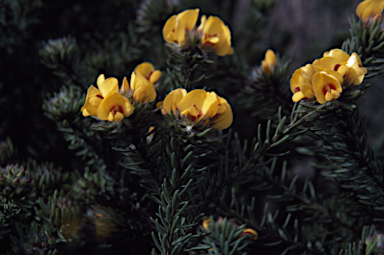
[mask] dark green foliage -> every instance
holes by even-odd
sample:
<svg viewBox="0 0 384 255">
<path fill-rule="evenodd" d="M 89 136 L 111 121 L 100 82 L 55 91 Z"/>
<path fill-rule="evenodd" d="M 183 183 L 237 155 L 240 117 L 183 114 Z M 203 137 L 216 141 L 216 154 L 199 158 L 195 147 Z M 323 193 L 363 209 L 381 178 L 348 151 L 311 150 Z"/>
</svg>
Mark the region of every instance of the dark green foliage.
<svg viewBox="0 0 384 255">
<path fill-rule="evenodd" d="M 269 46 L 256 43 L 268 21 L 268 16 L 279 1 L 251 0 L 241 23 L 234 11 L 238 1 L 187 1 L 167 0 L 62 2 L 17 0 L 0 3 L 0 49 L 4 80 L 0 81 L 0 105 L 2 122 L 0 126 L 0 254 L 215 254 L 269 254 L 362 255 L 383 253 L 383 224 L 384 196 L 382 143 L 371 148 L 368 143 L 367 128 L 357 101 L 371 85 L 365 81 L 357 86 L 343 87 L 343 92 L 338 99 L 320 105 L 312 98 L 293 104 L 289 87 L 289 61 L 277 54 L 277 64 L 269 75 L 262 72 L 260 56 Z M 132 115 L 119 122 L 102 121 L 95 117 L 83 117 L 81 109 L 85 102 L 85 94 L 92 83 L 95 87 L 98 74 L 117 78 L 120 87 L 125 76 L 128 80 L 136 65 L 148 60 L 163 74 L 156 85 L 157 99 L 147 104 L 132 102 L 135 109 Z M 231 30 L 235 55 L 221 57 L 206 51 L 196 40 L 186 49 L 163 42 L 162 29 L 167 19 L 181 10 L 201 7 L 200 13 L 222 17 Z M 202 122 L 190 125 L 176 113 L 166 114 L 156 103 L 162 101 L 174 88 L 207 89 L 228 100 L 234 112 L 234 123 L 229 130 L 216 130 Z M 350 18 L 350 36 L 341 47 L 348 53 L 357 52 L 368 71 L 365 80 L 380 75 L 384 61 L 384 41 L 383 22 L 377 20 L 366 23 Z M 324 1 L 336 8 L 341 4 Z M 284 37 L 276 31 L 276 38 Z"/>
</svg>

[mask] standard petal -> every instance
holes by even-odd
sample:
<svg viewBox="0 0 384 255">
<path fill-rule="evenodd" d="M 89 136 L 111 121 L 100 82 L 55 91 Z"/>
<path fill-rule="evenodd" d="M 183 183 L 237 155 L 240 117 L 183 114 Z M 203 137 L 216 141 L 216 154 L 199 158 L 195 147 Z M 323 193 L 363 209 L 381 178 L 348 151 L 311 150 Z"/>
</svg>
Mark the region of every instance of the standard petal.
<svg viewBox="0 0 384 255">
<path fill-rule="evenodd" d="M 134 70 L 135 73 L 143 76 L 148 79 L 153 71 L 155 70 L 153 65 L 151 63 L 147 62 L 142 62 L 144 63 L 139 64 Z"/>
<path fill-rule="evenodd" d="M 377 15 L 381 14 L 384 8 L 384 1 L 382 0 L 367 0 L 360 3 L 357 8 L 356 11 L 357 16 L 359 17 L 365 22 L 369 20 L 369 18 L 373 17 Z"/>
<path fill-rule="evenodd" d="M 163 37 L 166 42 L 172 44 L 176 41 L 174 41 L 174 37 L 173 35 L 175 30 L 176 20 L 176 15 L 174 15 L 168 19 L 165 24 L 162 31 L 163 33 Z"/>
<path fill-rule="evenodd" d="M 210 118 L 216 115 L 216 114 L 218 110 L 218 97 L 215 92 L 206 92 L 206 97 L 201 108 L 201 116 L 195 121 L 197 122 L 204 118 Z"/>
<path fill-rule="evenodd" d="M 328 52 L 325 52 L 323 55 L 323 57 L 332 57 L 336 58 L 339 62 L 346 62 L 349 58 L 349 54 L 344 51 L 340 49 L 333 49 Z"/>
<path fill-rule="evenodd" d="M 119 90 L 118 84 L 118 80 L 117 79 L 112 77 L 105 80 L 99 85 L 99 89 L 103 97 L 105 97 L 109 94 L 114 92 L 118 92 Z"/>
<path fill-rule="evenodd" d="M 164 100 L 162 105 L 164 110 L 169 114 L 171 113 L 171 109 L 176 115 L 176 109 L 177 105 L 181 100 L 187 93 L 185 89 L 175 89 L 166 96 Z"/>
<path fill-rule="evenodd" d="M 101 86 L 100 85 L 105 79 L 105 75 L 104 74 L 100 74 L 98 77 L 96 82 L 97 86 Z"/>
<path fill-rule="evenodd" d="M 198 18 L 199 13 L 199 9 L 194 9 L 192 10 L 186 10 L 178 14 L 177 17 L 182 22 L 184 29 L 191 31 L 195 26 Z"/>
<path fill-rule="evenodd" d="M 182 112 L 188 109 L 192 106 L 194 106 L 198 109 L 202 109 L 202 107 L 206 98 L 206 91 L 201 89 L 197 89 L 190 92 L 182 98 L 178 104 L 178 109 Z"/>
<path fill-rule="evenodd" d="M 207 20 L 204 27 L 204 35 L 210 35 L 207 37 L 211 36 L 216 35 L 223 32 L 224 30 L 225 25 L 222 20 L 218 17 L 214 16 L 210 16 Z"/>
</svg>

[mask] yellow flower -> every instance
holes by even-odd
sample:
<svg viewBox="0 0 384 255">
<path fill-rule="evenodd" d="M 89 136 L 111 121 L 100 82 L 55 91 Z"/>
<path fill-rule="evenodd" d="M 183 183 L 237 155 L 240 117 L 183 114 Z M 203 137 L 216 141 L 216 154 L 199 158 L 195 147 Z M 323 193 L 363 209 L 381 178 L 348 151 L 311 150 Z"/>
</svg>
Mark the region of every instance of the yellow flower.
<svg viewBox="0 0 384 255">
<path fill-rule="evenodd" d="M 163 37 L 166 42 L 172 44 L 177 42 L 180 46 L 184 46 L 187 44 L 187 40 L 190 40 L 191 36 L 188 32 L 193 30 L 197 21 L 199 13 L 199 9 L 195 9 L 193 10 L 186 10 L 180 13 L 169 18 L 166 22 L 163 29 Z"/>
<path fill-rule="evenodd" d="M 351 85 L 357 85 L 361 84 L 367 71 L 366 68 L 362 67 L 362 63 L 359 57 L 356 53 L 352 53 L 351 56 L 345 52 L 339 49 L 335 49 L 324 53 L 323 58 L 315 60 L 313 63 L 314 68 L 318 71 L 325 71 L 335 76 L 339 76 L 339 74 L 343 77 L 344 81 L 343 86 L 347 87 Z"/>
<path fill-rule="evenodd" d="M 130 82 L 131 86 L 129 84 L 125 76 L 122 85 L 120 89 L 121 94 L 128 98 L 132 97 L 134 102 L 142 104 L 145 103 L 149 103 L 155 100 L 157 95 L 154 84 L 158 81 L 161 75 L 161 71 L 155 69 L 153 65 L 148 62 L 144 62 L 136 67 L 132 73 Z"/>
<path fill-rule="evenodd" d="M 203 226 L 205 230 L 209 231 L 209 226 L 211 222 L 211 221 L 208 217 L 208 219 L 203 220 L 202 226 Z"/>
<path fill-rule="evenodd" d="M 277 64 L 277 59 L 275 54 L 272 50 L 268 49 L 265 55 L 265 59 L 262 62 L 262 72 L 268 76 L 272 76 L 271 75 Z"/>
<path fill-rule="evenodd" d="M 245 230 L 244 228 L 242 235 L 251 235 L 251 239 L 253 240 L 257 240 L 258 238 L 258 234 L 254 229 L 250 228 L 246 228 Z"/>
<path fill-rule="evenodd" d="M 233 55 L 233 49 L 231 46 L 231 33 L 229 29 L 220 18 L 214 16 L 210 16 L 207 20 L 204 14 L 201 19 L 201 24 L 198 29 L 198 31 L 202 31 L 202 35 L 201 42 L 203 48 L 212 48 L 215 53 L 220 56 L 229 55 Z"/>
<path fill-rule="evenodd" d="M 368 22 L 371 18 L 373 19 L 382 17 L 381 16 L 381 14 L 384 8 L 384 0 L 365 0 L 359 4 L 356 10 L 356 13 L 359 18 L 361 18 L 364 22 Z"/>
<path fill-rule="evenodd" d="M 113 92 L 104 98 L 97 109 L 97 117 L 102 120 L 105 120 L 118 122 L 124 119 L 124 117 L 128 117 L 133 113 L 134 109 L 134 108 L 128 99 L 121 95 L 117 92 Z"/>
<path fill-rule="evenodd" d="M 144 63 L 139 64 L 134 70 L 135 73 L 141 75 L 147 79 L 153 84 L 154 84 L 158 81 L 161 76 L 161 71 L 157 70 L 156 71 L 154 67 L 151 63 L 147 62 L 142 62 Z"/>
<path fill-rule="evenodd" d="M 98 87 L 99 88 L 97 88 L 92 85 L 90 87 L 87 92 L 87 94 L 84 106 L 80 109 L 84 117 L 91 116 L 96 116 L 97 114 L 97 109 L 103 99 L 111 93 L 116 92 L 118 92 L 118 80 L 115 78 L 111 78 L 105 79 L 105 77 L 103 74 L 99 75 L 96 83 Z"/>
<path fill-rule="evenodd" d="M 313 91 L 312 82 L 312 78 L 315 73 L 315 71 L 312 65 L 311 64 L 307 64 L 307 65 L 296 70 L 292 76 L 291 80 L 290 81 L 290 88 L 291 90 L 294 94 L 292 98 L 293 102 L 297 102 L 303 99 L 309 99 L 314 97 L 315 95 Z"/>
<path fill-rule="evenodd" d="M 170 114 L 173 113 L 178 119 L 186 121 L 185 125 L 199 125 L 222 130 L 227 128 L 233 123 L 233 115 L 231 107 L 225 99 L 220 97 L 214 92 L 207 92 L 201 89 L 197 89 L 187 93 L 185 89 L 176 89 L 169 94 L 164 100 L 162 106 L 166 114 Z"/>
<path fill-rule="evenodd" d="M 315 73 L 313 77 L 313 89 L 316 99 L 318 103 L 322 104 L 328 101 L 331 101 L 335 99 L 339 98 L 340 94 L 342 91 L 341 82 L 342 84 L 342 78 L 338 77 L 335 77 L 335 76 L 324 71 L 320 71 L 320 72 Z"/>
<path fill-rule="evenodd" d="M 132 90 L 133 94 L 133 100 L 134 102 L 143 104 L 144 103 L 149 103 L 155 100 L 157 95 L 154 85 L 147 79 L 143 76 L 134 72 L 132 72 L 130 81 L 131 85 L 130 89 Z"/>
</svg>

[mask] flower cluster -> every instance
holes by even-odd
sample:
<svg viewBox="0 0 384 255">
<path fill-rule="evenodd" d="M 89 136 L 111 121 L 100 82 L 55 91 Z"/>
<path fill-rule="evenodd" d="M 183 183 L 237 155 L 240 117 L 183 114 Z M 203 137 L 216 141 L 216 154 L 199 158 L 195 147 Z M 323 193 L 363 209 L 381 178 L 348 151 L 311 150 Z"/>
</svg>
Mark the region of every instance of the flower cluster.
<svg viewBox="0 0 384 255">
<path fill-rule="evenodd" d="M 214 92 L 210 92 L 200 89 L 194 90 L 188 93 L 185 89 L 175 89 L 165 97 L 164 101 L 159 103 L 158 106 L 162 106 L 162 113 L 165 115 L 173 115 L 177 121 L 183 126 L 186 126 L 189 131 L 193 126 L 195 129 L 204 128 L 212 128 L 222 130 L 228 128 L 232 123 L 233 119 L 233 115 L 231 107 L 225 98 L 220 97 Z"/>
<path fill-rule="evenodd" d="M 358 17 L 362 19 L 365 23 L 369 22 L 370 20 L 372 21 L 376 19 L 380 20 L 381 18 L 381 14 L 384 8 L 384 0 L 365 0 L 359 4 L 356 10 L 356 13 Z"/>
<path fill-rule="evenodd" d="M 188 48 L 192 45 L 196 45 L 202 50 L 206 52 L 213 52 L 220 56 L 230 55 L 233 54 L 233 49 L 231 46 L 231 34 L 229 29 L 220 18 L 214 16 L 210 16 L 207 18 L 204 14 L 201 18 L 200 26 L 196 27 L 196 23 L 199 15 L 199 9 L 192 10 L 186 10 L 169 18 L 165 24 L 163 30 L 163 37 L 166 42 L 182 49 Z"/>
<path fill-rule="evenodd" d="M 161 72 L 154 69 L 153 65 L 147 62 L 144 62 L 136 67 L 134 71 L 131 75 L 130 86 L 129 85 L 126 77 L 124 77 L 122 85 L 120 89 L 119 88 L 117 79 L 112 77 L 112 78 L 105 79 L 103 74 L 99 75 L 96 82 L 97 88 L 95 86 L 91 85 L 88 90 L 84 106 L 81 109 L 83 116 L 96 116 L 98 119 L 118 122 L 129 116 L 133 113 L 135 108 L 133 104 L 142 104 L 149 103 L 155 100 L 157 95 L 155 88 L 155 84 L 161 76 Z"/>
<path fill-rule="evenodd" d="M 290 87 L 293 94 L 292 101 L 297 102 L 303 99 L 307 99 L 316 98 L 317 102 L 321 104 L 339 98 L 343 90 L 351 86 L 356 86 L 361 84 L 367 71 L 366 68 L 362 67 L 362 63 L 359 57 L 356 53 L 349 54 L 339 49 L 335 49 L 324 53 L 323 58 L 315 60 L 312 64 L 308 64 L 296 70 L 292 76 L 290 83 Z"/>
</svg>

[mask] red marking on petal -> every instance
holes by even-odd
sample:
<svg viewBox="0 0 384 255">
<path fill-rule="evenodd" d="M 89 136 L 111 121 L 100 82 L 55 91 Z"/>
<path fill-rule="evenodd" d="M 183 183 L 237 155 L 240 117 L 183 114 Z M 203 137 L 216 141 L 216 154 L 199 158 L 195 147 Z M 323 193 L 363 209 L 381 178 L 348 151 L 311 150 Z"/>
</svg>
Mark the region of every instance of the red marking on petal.
<svg viewBox="0 0 384 255">
<path fill-rule="evenodd" d="M 193 123 L 196 119 L 196 117 L 194 116 L 190 116 L 190 119 Z"/>
<path fill-rule="evenodd" d="M 104 99 L 104 97 L 103 96 L 98 94 L 98 95 L 95 96 L 102 99 Z"/>
<path fill-rule="evenodd" d="M 147 76 L 146 78 L 149 80 L 153 72 L 152 70 L 149 74 L 148 78 Z"/>
<path fill-rule="evenodd" d="M 119 112 L 124 113 L 123 107 L 119 105 L 118 108 L 119 108 Z"/>
<path fill-rule="evenodd" d="M 325 85 L 322 89 L 323 94 L 325 95 L 326 93 L 331 91 L 332 90 L 336 90 L 336 86 L 335 85 L 330 83 L 330 84 Z"/>
<path fill-rule="evenodd" d="M 325 95 L 327 92 L 327 87 L 325 85 L 322 89 L 323 94 Z"/>
<path fill-rule="evenodd" d="M 328 84 L 328 85 L 332 90 L 336 90 L 336 86 L 333 84 Z"/>
<path fill-rule="evenodd" d="M 294 93 L 299 92 L 301 91 L 300 87 L 297 87 L 293 90 L 296 92 Z"/>
<path fill-rule="evenodd" d="M 334 68 L 334 71 L 337 71 L 339 69 L 340 65 L 341 64 L 336 64 Z"/>
</svg>

